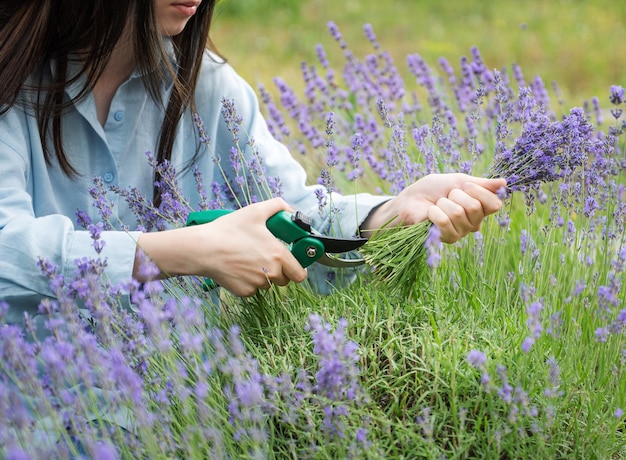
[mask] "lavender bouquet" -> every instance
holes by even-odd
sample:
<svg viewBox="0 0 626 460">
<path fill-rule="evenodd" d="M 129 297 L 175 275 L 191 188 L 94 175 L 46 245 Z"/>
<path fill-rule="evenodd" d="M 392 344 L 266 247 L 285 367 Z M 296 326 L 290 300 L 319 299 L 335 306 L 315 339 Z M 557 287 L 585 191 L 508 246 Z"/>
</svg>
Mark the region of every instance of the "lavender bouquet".
<svg viewBox="0 0 626 460">
<path fill-rule="evenodd" d="M 511 192 L 520 191 L 531 197 L 538 192 L 543 184 L 567 179 L 582 165 L 594 147 L 593 127 L 581 108 L 573 108 L 568 115 L 559 120 L 554 120 L 541 111 L 530 113 L 524 121 L 521 135 L 516 139 L 512 147 L 508 148 L 501 142 L 496 147 L 496 153 L 488 177 L 504 177 L 507 181 L 507 186 L 502 195 L 503 199 Z M 439 263 L 441 243 L 438 230 L 429 220 L 416 225 L 379 229 L 361 249 L 361 253 L 379 281 L 385 283 L 392 292 L 398 292 L 408 297 L 415 286 L 424 281 L 424 276 Z"/>
</svg>

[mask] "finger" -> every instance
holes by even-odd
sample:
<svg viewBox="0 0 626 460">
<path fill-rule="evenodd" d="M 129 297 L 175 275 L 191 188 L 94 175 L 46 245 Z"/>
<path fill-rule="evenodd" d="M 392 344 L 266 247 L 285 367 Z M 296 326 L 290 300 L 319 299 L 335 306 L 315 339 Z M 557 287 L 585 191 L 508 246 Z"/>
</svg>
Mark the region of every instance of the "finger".
<svg viewBox="0 0 626 460">
<path fill-rule="evenodd" d="M 254 283 L 237 281 L 239 282 L 219 284 L 220 286 L 226 289 L 234 295 L 238 297 L 249 297 L 254 295 L 258 292 L 258 287 Z"/>
<path fill-rule="evenodd" d="M 460 217 L 466 217 L 459 224 L 469 231 L 478 231 L 485 216 L 485 213 L 482 202 L 478 199 L 460 189 L 453 189 L 448 196 L 449 199 L 463 208 L 465 215 Z M 464 225 L 466 223 L 469 225 Z"/>
<path fill-rule="evenodd" d="M 268 289 L 272 284 L 280 286 L 286 286 L 291 280 L 284 274 L 281 266 L 277 266 L 273 273 L 267 272 L 266 275 L 266 283 L 261 286 L 262 289 Z"/>
<path fill-rule="evenodd" d="M 495 193 L 502 188 L 506 187 L 506 180 L 503 178 L 483 178 L 471 176 L 468 176 L 466 183 L 471 183 L 477 185 L 486 189 L 491 192 Z"/>
<path fill-rule="evenodd" d="M 475 183 L 468 182 L 462 185 L 462 190 L 480 202 L 485 216 L 494 213 L 501 209 L 503 202 L 496 194 L 489 189 L 481 186 Z"/>
<path fill-rule="evenodd" d="M 307 271 L 297 260 L 290 252 L 290 259 L 283 264 L 282 268 L 282 272 L 285 278 L 288 280 L 300 283 L 306 279 L 307 275 Z"/>
<path fill-rule="evenodd" d="M 262 213 L 269 218 L 280 211 L 293 211 L 293 208 L 285 201 L 281 198 L 277 197 L 253 205 Z"/>
<path fill-rule="evenodd" d="M 274 283 L 281 285 L 286 285 L 289 281 L 302 282 L 306 277 L 307 273 L 306 271 L 288 248 L 282 241 L 275 239 L 275 251 L 273 257 L 275 270 L 270 278 Z"/>
<path fill-rule="evenodd" d="M 433 224 L 437 226 L 441 233 L 441 241 L 445 243 L 453 243 L 460 239 L 462 235 L 460 235 L 447 214 L 437 205 L 429 206 L 428 213 L 428 218 Z"/>
<path fill-rule="evenodd" d="M 273 243 L 267 246 L 265 250 L 266 263 L 262 268 L 263 275 L 270 282 L 282 286 L 287 285 L 290 281 L 301 282 L 306 278 L 307 272 L 289 250 L 286 245 L 277 239 L 274 239 Z"/>
<path fill-rule="evenodd" d="M 451 224 L 459 235 L 463 236 L 472 231 L 477 230 L 476 226 L 469 219 L 465 209 L 462 205 L 446 197 L 439 199 L 436 204 L 448 217 Z M 458 192 L 452 195 L 461 196 Z"/>
</svg>

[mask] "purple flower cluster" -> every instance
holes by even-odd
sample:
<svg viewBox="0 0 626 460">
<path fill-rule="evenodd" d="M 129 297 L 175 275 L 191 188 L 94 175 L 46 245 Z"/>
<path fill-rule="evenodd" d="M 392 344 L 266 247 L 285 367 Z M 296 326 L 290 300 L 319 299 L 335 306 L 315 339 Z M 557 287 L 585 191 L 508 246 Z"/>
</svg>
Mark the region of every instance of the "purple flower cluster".
<svg viewBox="0 0 626 460">
<path fill-rule="evenodd" d="M 584 164 L 590 152 L 594 150 L 593 128 L 581 108 L 574 108 L 561 121 L 551 121 L 548 116 L 540 114 L 531 117 L 525 122 L 523 132 L 512 147 L 501 152 L 495 158 L 491 174 L 494 177 L 503 177 L 507 179 L 507 186 L 510 191 L 522 190 L 545 183 L 559 180 L 569 177 L 576 169 Z"/>
<path fill-rule="evenodd" d="M 615 120 L 619 120 L 623 112 L 623 108 L 620 107 L 621 105 L 626 103 L 626 100 L 624 96 L 624 88 L 621 86 L 613 85 L 610 89 L 610 95 L 609 99 L 611 104 L 614 106 L 611 110 L 611 113 Z"/>
<path fill-rule="evenodd" d="M 0 446 L 12 446 L 13 451 L 36 458 L 51 455 L 63 458 L 75 453 L 77 439 L 91 457 L 120 442 L 124 430 L 116 427 L 109 433 L 102 433 L 93 420 L 104 423 L 117 413 L 122 415 L 127 407 L 132 407 L 135 424 L 144 426 L 150 422 L 143 394 L 144 384 L 122 347 L 125 341 L 110 339 L 112 320 L 118 312 L 105 302 L 100 288 L 91 284 L 91 276 L 86 286 L 81 280 L 85 278 L 85 271 L 97 271 L 98 265 L 81 262 L 80 274 L 70 283 L 66 293 L 62 283 L 54 282 L 57 292 L 61 295 L 57 301 L 43 301 L 36 316 L 25 315 L 25 326 L 2 324 L 0 328 L 0 354 L 2 362 L 0 376 L 0 417 L 3 421 L 3 428 L 0 432 Z M 53 280 L 59 279 L 56 269 L 48 264 L 41 263 L 46 273 Z M 76 298 L 80 298 L 88 309 L 79 310 Z M 135 329 L 128 323 L 128 331 Z M 117 321 L 128 316 L 120 315 Z"/>
<path fill-rule="evenodd" d="M 350 51 L 336 24 L 328 23 L 329 31 L 342 50 L 345 61 L 342 71 L 332 71 L 325 50 L 317 46 L 318 64 L 302 65 L 306 89 L 302 98 L 284 80 L 276 80 L 277 104 L 267 88 L 261 88 L 269 122 L 281 136 L 281 140 L 298 152 L 306 153 L 308 166 L 319 165 L 320 176 L 317 181 L 326 188 L 326 193 L 319 191 L 320 210 L 327 205 L 329 191 L 353 192 L 359 183 L 363 190 L 395 194 L 426 174 L 440 172 L 462 172 L 474 174 L 487 163 L 492 166 L 482 174 L 507 178 L 507 190 L 502 192 L 524 191 L 529 213 L 535 210 L 535 203 L 544 204 L 551 199 L 555 202 L 554 221 L 566 223 L 565 210 L 585 196 L 585 215 L 591 215 L 600 211 L 602 204 L 594 192 L 616 172 L 617 166 L 609 154 L 614 142 L 595 131 L 585 110 L 576 107 L 560 119 L 550 111 L 551 101 L 541 78 L 525 79 L 518 65 L 510 70 L 489 70 L 478 49 L 472 47 L 469 57 L 461 57 L 459 74 L 445 58 L 438 62 L 443 78 L 417 54 L 408 55 L 406 64 L 418 87 L 415 91 L 403 80 L 388 54 L 382 53 L 371 26 L 364 27 L 365 37 L 372 43 L 373 52 L 361 60 Z M 579 188 L 562 194 L 549 194 L 544 186 L 552 182 Z M 612 88 L 612 100 L 622 102 L 619 88 Z M 486 145 L 493 145 L 494 159 L 485 158 Z M 498 218 L 503 226 L 508 226 L 511 220 L 503 213 Z M 437 252 L 431 252 L 431 265 L 436 265 Z"/>
<path fill-rule="evenodd" d="M 427 173 L 457 171 L 472 173 L 485 150 L 485 144 L 495 137 L 495 159 L 488 175 L 506 177 L 509 191 L 520 190 L 537 193 L 543 183 L 566 179 L 603 149 L 584 109 L 576 108 L 559 120 L 550 111 L 551 104 L 547 90 L 538 76 L 527 84 L 519 66 L 513 66 L 512 72 L 489 70 L 477 48 L 472 48 L 470 57 L 461 58 L 459 76 L 446 59 L 438 61 L 445 80 L 417 54 L 407 56 L 407 65 L 418 86 L 426 91 L 426 104 L 420 102 L 420 92 L 410 90 L 389 55 L 381 51 L 371 26 L 365 25 L 364 33 L 375 49 L 361 61 L 349 49 L 336 24 L 329 22 L 328 29 L 344 53 L 345 65 L 341 72 L 332 71 L 324 50 L 318 45 L 317 52 L 322 71 L 317 71 L 315 65 L 302 65 L 306 88 L 304 98 L 300 99 L 294 90 L 283 80 L 275 80 L 280 104 L 276 104 L 266 87 L 261 88 L 262 99 L 267 108 L 269 124 L 294 151 L 306 153 L 313 165 L 319 161 L 321 171 L 332 165 L 334 170 L 345 174 L 342 180 L 333 174 L 332 189 L 341 191 L 354 189 L 350 184 L 357 177 L 367 186 L 370 181 L 387 184 L 383 192 L 396 193 Z M 345 140 L 359 138 L 358 152 L 368 168 L 355 169 L 354 157 L 355 147 Z M 614 104 L 621 104 L 623 99 L 622 87 L 612 87 L 611 98 Z M 328 129 L 328 113 L 332 113 L 332 129 Z M 329 173 L 320 178 L 321 183 L 327 184 Z M 337 74 L 343 75 L 343 82 L 336 79 Z M 520 134 L 515 140 L 513 136 L 518 130 Z"/>
<path fill-rule="evenodd" d="M 426 262 L 429 267 L 434 268 L 438 266 L 441 259 L 441 251 L 443 245 L 441 241 L 441 233 L 437 226 L 431 225 L 428 232 L 428 236 L 424 244 L 426 251 Z"/>
<path fill-rule="evenodd" d="M 220 156 L 214 156 L 214 161 L 221 172 L 223 181 L 220 192 L 215 195 L 218 200 L 222 195 L 228 203 L 229 207 L 242 207 L 246 205 L 273 197 L 282 196 L 282 183 L 280 178 L 267 175 L 265 166 L 252 137 L 241 138 L 241 133 L 246 131 L 242 125 L 244 121 L 237 111 L 234 100 L 223 98 L 221 112 L 223 120 L 232 136 L 232 145 L 227 163 L 223 162 Z M 202 130 L 202 121 L 198 118 L 196 124 Z"/>
<path fill-rule="evenodd" d="M 542 317 L 541 314 L 543 309 L 543 305 L 541 301 L 535 301 L 530 304 L 527 309 L 527 326 L 529 331 L 529 335 L 525 339 L 522 345 L 522 350 L 527 353 L 535 342 L 541 335 L 543 331 Z"/>
<path fill-rule="evenodd" d="M 604 324 L 597 328 L 594 333 L 597 340 L 601 342 L 606 342 L 610 336 L 620 337 L 626 333 L 626 309 L 623 303 L 623 294 L 622 281 L 626 266 L 626 248 L 622 247 L 620 251 L 615 255 L 610 262 L 611 271 L 606 276 L 606 282 L 598 286 L 597 291 L 598 309 L 597 316 Z"/>
</svg>

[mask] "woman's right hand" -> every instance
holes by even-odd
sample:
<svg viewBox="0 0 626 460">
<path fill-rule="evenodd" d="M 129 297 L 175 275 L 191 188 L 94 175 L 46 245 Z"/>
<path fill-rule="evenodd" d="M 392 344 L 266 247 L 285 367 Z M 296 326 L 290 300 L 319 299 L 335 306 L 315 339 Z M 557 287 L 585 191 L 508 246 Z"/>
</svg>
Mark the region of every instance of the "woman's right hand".
<svg viewBox="0 0 626 460">
<path fill-rule="evenodd" d="M 281 210 L 293 211 L 281 197 L 250 205 L 221 217 L 209 223 L 160 232 L 140 234 L 138 246 L 160 269 L 163 277 L 179 275 L 195 275 L 210 278 L 218 284 L 238 296 L 250 296 L 255 294 L 258 289 L 268 289 L 272 283 L 282 286 L 292 281 L 301 282 L 306 278 L 306 271 L 295 258 L 284 243 L 277 239 L 269 230 L 266 225 L 268 219 Z M 135 262 L 134 276 L 137 278 L 138 261 Z"/>
</svg>

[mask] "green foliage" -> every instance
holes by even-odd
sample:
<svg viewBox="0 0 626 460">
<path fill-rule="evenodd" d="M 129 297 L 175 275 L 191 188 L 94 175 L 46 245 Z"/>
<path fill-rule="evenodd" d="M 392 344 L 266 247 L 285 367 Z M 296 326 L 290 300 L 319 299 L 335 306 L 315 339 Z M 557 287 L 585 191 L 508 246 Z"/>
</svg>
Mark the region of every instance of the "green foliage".
<svg viewBox="0 0 626 460">
<path fill-rule="evenodd" d="M 229 18 L 240 19 L 261 18 L 268 19 L 277 12 L 286 13 L 295 17 L 299 13 L 301 6 L 301 2 L 297 0 L 222 0 L 217 3 L 216 10 L 218 14 L 222 14 Z"/>
</svg>

